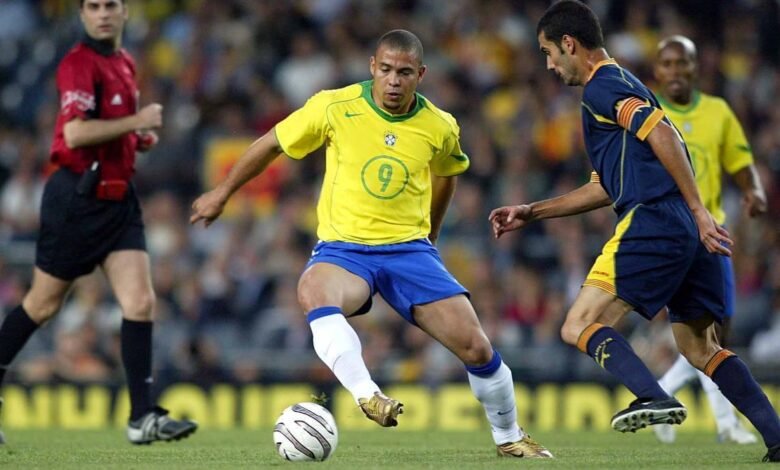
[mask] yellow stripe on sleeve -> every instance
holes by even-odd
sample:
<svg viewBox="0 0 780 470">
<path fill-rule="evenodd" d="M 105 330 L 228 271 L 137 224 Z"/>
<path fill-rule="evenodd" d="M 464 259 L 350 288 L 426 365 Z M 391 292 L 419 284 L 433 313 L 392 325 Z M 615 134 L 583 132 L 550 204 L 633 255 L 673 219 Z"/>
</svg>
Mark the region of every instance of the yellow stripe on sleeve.
<svg viewBox="0 0 780 470">
<path fill-rule="evenodd" d="M 664 111 L 658 108 L 656 108 L 645 121 L 636 134 L 636 136 L 639 140 L 644 141 L 649 133 L 652 131 L 665 115 Z"/>
</svg>

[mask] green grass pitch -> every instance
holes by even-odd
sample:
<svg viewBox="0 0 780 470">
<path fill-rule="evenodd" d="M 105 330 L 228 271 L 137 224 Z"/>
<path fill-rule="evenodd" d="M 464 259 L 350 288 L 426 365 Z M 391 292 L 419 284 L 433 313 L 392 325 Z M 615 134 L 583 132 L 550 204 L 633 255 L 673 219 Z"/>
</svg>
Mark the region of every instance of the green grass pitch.
<svg viewBox="0 0 780 470">
<path fill-rule="evenodd" d="M 497 458 L 489 434 L 485 431 L 473 432 L 410 432 L 396 428 L 361 432 L 346 432 L 341 435 L 339 445 L 331 459 L 321 463 L 293 463 L 284 461 L 275 453 L 271 431 L 217 430 L 205 429 L 183 441 L 136 447 L 127 443 L 121 431 L 6 430 L 7 445 L 0 446 L 0 468 L 54 468 L 58 470 L 90 468 L 156 468 L 173 469 L 242 468 L 429 469 L 481 469 L 531 467 L 537 468 L 600 469 L 637 469 L 682 468 L 686 470 L 719 468 L 728 469 L 746 468 L 758 465 L 765 452 L 763 445 L 726 445 L 716 443 L 713 433 L 679 433 L 677 442 L 672 445 L 660 445 L 649 430 L 627 435 L 611 432 L 539 433 L 532 436 L 553 451 L 556 459 L 540 461 Z"/>
</svg>

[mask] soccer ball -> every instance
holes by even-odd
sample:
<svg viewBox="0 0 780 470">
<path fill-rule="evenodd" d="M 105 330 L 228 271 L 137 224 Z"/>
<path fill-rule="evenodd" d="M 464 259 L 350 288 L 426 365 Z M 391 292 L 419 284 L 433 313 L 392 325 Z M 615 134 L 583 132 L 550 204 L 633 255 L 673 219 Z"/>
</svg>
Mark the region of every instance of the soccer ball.
<svg viewBox="0 0 780 470">
<path fill-rule="evenodd" d="M 304 402 L 290 406 L 283 411 L 277 420 L 273 432 L 273 437 L 277 451 L 281 457 L 291 461 L 322 461 L 328 459 L 336 449 L 338 441 L 338 431 L 332 414 L 326 408 L 314 403 Z"/>
</svg>

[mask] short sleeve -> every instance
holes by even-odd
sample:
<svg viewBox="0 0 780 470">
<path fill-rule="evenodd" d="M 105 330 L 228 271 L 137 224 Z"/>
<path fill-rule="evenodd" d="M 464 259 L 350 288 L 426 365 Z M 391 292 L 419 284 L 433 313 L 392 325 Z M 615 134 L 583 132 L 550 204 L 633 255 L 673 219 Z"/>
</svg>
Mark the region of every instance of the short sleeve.
<svg viewBox="0 0 780 470">
<path fill-rule="evenodd" d="M 754 163 L 752 152 L 745 135 L 743 129 L 736 116 L 728 105 L 724 103 L 726 119 L 725 118 L 723 146 L 721 153 L 721 163 L 723 167 L 729 174 L 733 174 Z"/>
<path fill-rule="evenodd" d="M 302 107 L 295 111 L 275 126 L 276 137 L 285 154 L 295 159 L 301 159 L 323 145 L 327 137 L 328 127 L 326 113 L 327 107 L 330 103 L 330 95 L 326 92 L 320 92 L 309 99 Z"/>
<path fill-rule="evenodd" d="M 595 81 L 587 88 L 582 100 L 588 109 L 595 115 L 596 119 L 602 122 L 608 122 L 619 126 L 629 131 L 640 140 L 645 140 L 651 131 L 663 118 L 665 114 L 662 109 L 658 108 L 647 98 L 642 96 L 640 92 L 629 84 L 618 81 Z"/>
<path fill-rule="evenodd" d="M 469 157 L 463 151 L 460 144 L 459 135 L 459 127 L 455 119 L 450 114 L 445 114 L 445 119 L 448 123 L 450 128 L 450 133 L 444 140 L 441 150 L 435 154 L 431 162 L 431 169 L 434 175 L 439 176 L 454 176 L 465 172 L 470 165 Z"/>
<path fill-rule="evenodd" d="M 57 74 L 57 86 L 60 98 L 60 112 L 66 122 L 76 118 L 87 120 L 95 116 L 97 111 L 96 80 L 93 68 L 80 61 L 77 55 L 72 54 L 65 57 L 58 67 Z"/>
</svg>

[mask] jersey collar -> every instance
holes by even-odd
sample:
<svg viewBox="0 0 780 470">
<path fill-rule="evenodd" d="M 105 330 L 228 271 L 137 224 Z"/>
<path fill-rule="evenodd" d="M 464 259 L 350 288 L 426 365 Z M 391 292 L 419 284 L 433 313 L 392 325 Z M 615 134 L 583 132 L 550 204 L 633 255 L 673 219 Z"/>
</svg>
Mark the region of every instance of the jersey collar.
<svg viewBox="0 0 780 470">
<path fill-rule="evenodd" d="M 586 83 L 590 81 L 598 70 L 602 67 L 608 65 L 618 65 L 615 59 L 614 58 L 610 58 L 608 59 L 602 60 L 596 63 L 594 67 L 590 73 L 586 81 Z"/>
<path fill-rule="evenodd" d="M 375 102 L 371 93 L 373 80 L 369 80 L 361 82 L 362 90 L 362 96 L 377 114 L 388 122 L 401 122 L 411 118 L 418 113 L 421 109 L 425 107 L 425 98 L 418 93 L 415 93 L 415 104 L 407 113 L 398 115 L 390 114 L 379 107 Z"/>
<path fill-rule="evenodd" d="M 115 49 L 112 41 L 99 41 L 93 38 L 86 33 L 82 42 L 90 48 L 102 56 L 109 57 L 113 55 L 117 52 Z"/>
<path fill-rule="evenodd" d="M 657 98 L 663 109 L 669 109 L 675 112 L 682 114 L 688 113 L 696 109 L 701 99 L 701 94 L 698 90 L 694 90 L 692 94 L 692 98 L 690 103 L 686 105 L 679 105 L 671 102 L 663 98 L 661 94 L 657 94 Z"/>
</svg>

